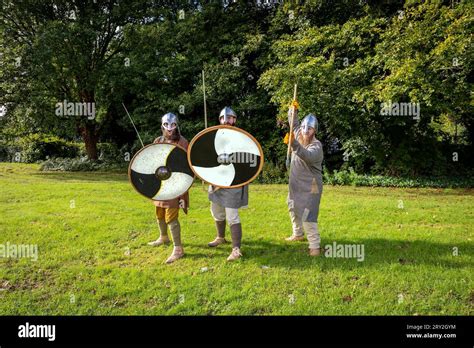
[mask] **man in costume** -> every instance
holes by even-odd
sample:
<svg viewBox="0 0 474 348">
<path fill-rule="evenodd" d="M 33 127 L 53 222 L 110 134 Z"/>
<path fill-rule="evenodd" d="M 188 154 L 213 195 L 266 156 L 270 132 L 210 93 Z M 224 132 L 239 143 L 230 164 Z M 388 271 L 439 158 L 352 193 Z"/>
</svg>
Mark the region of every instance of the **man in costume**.
<svg viewBox="0 0 474 348">
<path fill-rule="evenodd" d="M 242 228 L 238 210 L 239 208 L 248 206 L 248 184 L 241 187 L 232 189 L 217 188 L 209 185 L 208 197 L 211 203 L 211 213 L 214 219 L 217 232 L 217 237 L 207 245 L 211 247 L 216 247 L 221 244 L 227 243 L 225 236 L 226 220 L 230 228 L 232 243 L 232 251 L 226 261 L 233 261 L 239 259 L 242 255 L 241 250 Z M 226 125 L 235 126 L 237 118 L 236 113 L 229 107 L 225 107 L 221 112 L 219 116 L 219 121 L 221 125 Z"/>
<path fill-rule="evenodd" d="M 168 225 L 173 239 L 174 247 L 172 254 L 165 262 L 169 264 L 184 256 L 184 251 L 181 242 L 181 231 L 180 224 L 178 219 L 179 215 L 179 209 L 182 208 L 186 214 L 189 204 L 189 195 L 187 191 L 186 193 L 175 199 L 163 201 L 152 201 L 155 206 L 156 217 L 160 232 L 160 235 L 158 239 L 147 244 L 153 246 L 158 246 L 171 243 L 167 233 Z M 180 133 L 177 116 L 172 113 L 167 113 L 162 118 L 162 135 L 154 140 L 153 144 L 162 143 L 167 143 L 176 144 L 187 150 L 188 146 L 188 142 Z"/>
<path fill-rule="evenodd" d="M 309 254 L 312 256 L 319 256 L 321 252 L 320 245 L 320 235 L 318 229 L 318 222 L 319 206 L 323 189 L 322 180 L 322 171 L 323 151 L 321 142 L 315 138 L 318 131 L 318 121 L 315 115 L 309 114 L 304 118 L 300 125 L 297 115 L 297 110 L 295 105 L 295 114 L 293 118 L 293 134 L 290 134 L 289 140 L 292 151 L 290 167 L 288 203 L 288 207 L 293 229 L 292 237 L 286 238 L 287 241 L 300 241 L 304 240 L 304 231 L 306 232 L 309 245 Z M 288 113 L 289 121 L 291 123 L 291 107 Z"/>
</svg>

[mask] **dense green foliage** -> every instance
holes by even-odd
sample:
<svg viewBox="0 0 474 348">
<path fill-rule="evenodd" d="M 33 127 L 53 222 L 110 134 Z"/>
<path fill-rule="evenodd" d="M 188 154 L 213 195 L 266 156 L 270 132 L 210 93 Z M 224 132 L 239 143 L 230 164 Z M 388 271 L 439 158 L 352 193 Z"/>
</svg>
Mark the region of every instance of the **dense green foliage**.
<svg viewBox="0 0 474 348">
<path fill-rule="evenodd" d="M 382 174 L 394 176 L 466 176 L 473 169 L 474 112 L 472 95 L 473 63 L 472 35 L 474 11 L 472 1 L 331 1 L 319 0 L 273 3 L 262 5 L 248 1 L 225 2 L 173 1 L 48 1 L 30 0 L 19 3 L 4 0 L 0 13 L 0 105 L 7 109 L 0 119 L 2 143 L 12 147 L 22 137 L 37 133 L 53 134 L 67 142 L 84 142 L 83 148 L 91 161 L 99 158 L 98 142 L 113 143 L 117 149 L 134 154 L 140 146 L 121 103 L 128 107 L 145 142 L 150 143 L 160 132 L 160 116 L 171 110 L 180 116 L 182 133 L 189 139 L 204 127 L 202 78 L 201 71 L 205 71 L 209 126 L 216 124 L 219 109 L 230 104 L 239 115 L 239 126 L 256 136 L 263 146 L 269 172 L 263 174 L 274 182 L 285 181 L 284 161 L 286 148 L 281 141 L 287 129 L 284 120 L 294 85 L 298 83 L 298 98 L 301 108 L 300 117 L 311 111 L 319 117 L 320 129 L 318 136 L 324 144 L 325 166 L 329 171 L 354 169 L 359 174 Z M 57 116 L 56 104 L 64 101 L 95 104 L 95 117 Z M 419 115 L 382 115 L 382 103 L 419 103 Z M 49 157 L 68 157 L 63 154 L 51 153 Z"/>
<path fill-rule="evenodd" d="M 60 157 L 73 158 L 79 156 L 80 152 L 80 146 L 76 143 L 68 142 L 56 136 L 48 136 L 44 134 L 36 134 L 28 134 L 27 136 L 16 138 L 14 143 L 12 145 L 4 144 L 0 145 L 1 150 L 0 151 L 0 160 L 4 161 L 19 162 L 25 162 L 29 163 L 36 162 L 52 157 Z"/>
<path fill-rule="evenodd" d="M 40 170 L 45 171 L 70 171 L 74 172 L 79 171 L 85 172 L 98 171 L 113 171 L 126 172 L 127 168 L 125 162 L 105 162 L 101 160 L 95 160 L 93 161 L 86 158 L 64 158 L 56 157 L 58 158 L 49 159 L 41 163 Z"/>
<path fill-rule="evenodd" d="M 426 187 L 437 188 L 470 188 L 474 187 L 474 175 L 470 174 L 465 177 L 448 176 L 444 177 L 418 177 L 414 178 L 400 177 L 394 177 L 379 175 L 358 174 L 351 168 L 347 171 L 335 171 L 331 173 L 325 171 L 323 175 L 324 184 L 337 185 L 367 186 L 372 187 L 387 187 L 410 188 L 422 188 Z"/>
</svg>

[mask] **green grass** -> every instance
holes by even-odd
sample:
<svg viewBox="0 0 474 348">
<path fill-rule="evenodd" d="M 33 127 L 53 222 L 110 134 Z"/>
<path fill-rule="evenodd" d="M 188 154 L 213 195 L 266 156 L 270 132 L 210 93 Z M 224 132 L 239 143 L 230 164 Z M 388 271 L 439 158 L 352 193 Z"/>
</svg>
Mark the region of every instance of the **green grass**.
<svg viewBox="0 0 474 348">
<path fill-rule="evenodd" d="M 332 243 L 365 245 L 365 260 L 334 258 L 309 258 L 306 243 L 289 244 L 283 240 L 291 231 L 286 205 L 287 186 L 283 185 L 251 185 L 249 209 L 242 210 L 244 259 L 234 263 L 224 261 L 230 252 L 230 245 L 213 249 L 206 247 L 215 234 L 206 193 L 200 184 L 191 189 L 191 208 L 188 216 L 181 215 L 182 234 L 186 257 L 171 265 L 163 264 L 173 247 L 150 247 L 145 244 L 156 238 L 158 233 L 152 204 L 134 191 L 125 174 L 91 173 L 43 173 L 34 165 L 2 163 L 0 167 L 0 243 L 38 244 L 39 260 L 0 258 L 0 314 L 7 315 L 265 315 L 472 315 L 474 303 L 473 276 L 473 189 L 409 189 L 325 186 L 320 211 L 320 229 L 323 245 Z M 453 248 L 458 248 L 459 255 L 453 255 Z M 403 209 L 398 208 L 402 199 Z"/>
</svg>

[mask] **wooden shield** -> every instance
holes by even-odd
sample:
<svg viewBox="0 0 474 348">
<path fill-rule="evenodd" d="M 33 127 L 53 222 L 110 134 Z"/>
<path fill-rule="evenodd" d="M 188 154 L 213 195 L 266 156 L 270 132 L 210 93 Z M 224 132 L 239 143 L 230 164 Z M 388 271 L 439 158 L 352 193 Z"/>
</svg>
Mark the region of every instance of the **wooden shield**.
<svg viewBox="0 0 474 348">
<path fill-rule="evenodd" d="M 264 160 L 262 148 L 256 139 L 249 133 L 239 128 L 226 125 L 217 125 L 219 126 L 210 127 L 197 134 L 191 141 L 188 150 L 188 162 L 194 174 L 202 180 L 214 186 L 221 188 L 237 188 L 250 183 L 258 176 L 262 169 Z"/>
<path fill-rule="evenodd" d="M 137 192 L 150 199 L 158 201 L 169 200 L 176 198 L 188 191 L 193 182 L 194 174 L 190 168 L 188 163 L 186 150 L 176 144 L 161 143 L 148 145 L 137 152 L 130 163 L 128 172 L 130 182 Z"/>
</svg>

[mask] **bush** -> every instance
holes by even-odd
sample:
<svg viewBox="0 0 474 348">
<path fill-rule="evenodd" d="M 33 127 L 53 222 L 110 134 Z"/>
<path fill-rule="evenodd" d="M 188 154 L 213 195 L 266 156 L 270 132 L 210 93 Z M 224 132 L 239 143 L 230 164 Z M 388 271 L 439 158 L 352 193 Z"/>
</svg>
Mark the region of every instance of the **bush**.
<svg viewBox="0 0 474 348">
<path fill-rule="evenodd" d="M 57 157 L 66 158 L 73 158 L 79 155 L 79 148 L 77 144 L 65 140 L 58 137 L 41 134 L 31 134 L 21 138 L 9 147 L 14 149 L 19 153 L 20 161 L 22 162 L 31 163 Z"/>
<path fill-rule="evenodd" d="M 84 157 L 80 158 L 57 158 L 49 159 L 43 162 L 40 167 L 40 171 L 126 171 L 128 167 L 128 162 L 123 162 L 119 163 L 117 162 L 91 161 Z"/>
<path fill-rule="evenodd" d="M 123 149 L 119 149 L 117 145 L 113 143 L 97 143 L 98 155 L 98 159 L 105 162 L 123 162 L 123 155 L 125 151 Z M 78 144 L 80 157 L 88 157 L 86 152 L 84 143 Z"/>
<path fill-rule="evenodd" d="M 0 143 L 0 160 L 1 162 L 5 162 L 10 161 L 9 147 L 4 143 Z"/>
<path fill-rule="evenodd" d="M 440 188 L 470 188 L 474 187 L 474 177 L 472 174 L 465 177 L 452 177 L 442 176 L 429 178 L 425 177 L 409 178 L 411 177 L 396 177 L 377 175 L 357 174 L 351 167 L 348 171 L 334 171 L 332 174 L 325 170 L 323 174 L 323 180 L 325 184 L 336 185 L 370 186 L 377 187 L 392 187 L 415 188 L 425 187 Z"/>
<path fill-rule="evenodd" d="M 288 183 L 288 172 L 285 168 L 281 168 L 270 162 L 264 162 L 264 165 L 262 171 L 255 181 L 255 182 L 259 183 L 270 184 L 281 184 Z"/>
</svg>

